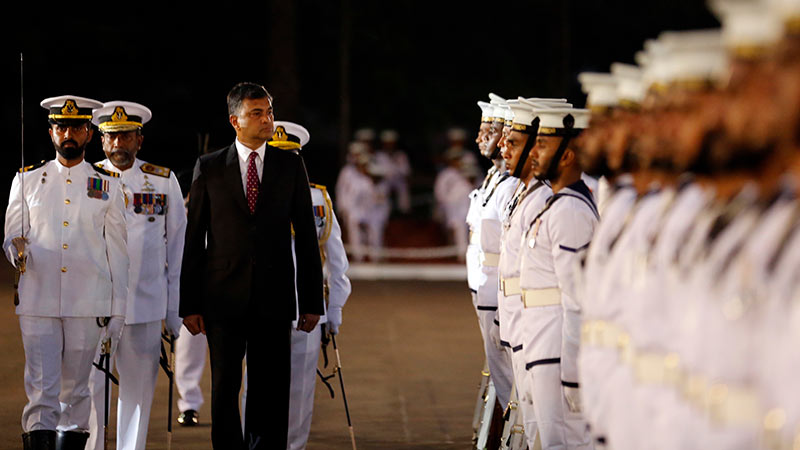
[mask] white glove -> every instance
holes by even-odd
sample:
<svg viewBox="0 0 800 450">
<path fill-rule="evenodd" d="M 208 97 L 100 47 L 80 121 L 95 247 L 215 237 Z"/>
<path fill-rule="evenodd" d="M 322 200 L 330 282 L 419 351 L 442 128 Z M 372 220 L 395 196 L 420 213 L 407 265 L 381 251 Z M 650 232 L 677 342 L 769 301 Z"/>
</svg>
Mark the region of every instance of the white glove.
<svg viewBox="0 0 800 450">
<path fill-rule="evenodd" d="M 575 413 L 579 413 L 582 411 L 582 407 L 580 395 L 580 389 L 571 387 L 563 386 L 564 395 L 569 408 L 570 412 Z"/>
<path fill-rule="evenodd" d="M 165 320 L 167 332 L 174 338 L 179 338 L 180 330 L 182 326 L 182 319 L 178 315 L 178 311 L 172 311 L 168 310 Z"/>
<path fill-rule="evenodd" d="M 333 306 L 328 309 L 326 314 L 327 319 L 328 329 L 331 334 L 338 334 L 340 325 L 342 324 L 342 308 L 337 306 Z"/>
<path fill-rule="evenodd" d="M 125 316 L 112 316 L 105 328 L 105 332 L 103 340 L 110 339 L 111 341 L 111 354 L 115 353 L 117 346 L 123 330 L 125 320 Z"/>
<path fill-rule="evenodd" d="M 500 336 L 499 326 L 493 319 L 489 332 L 491 340 L 497 349 L 498 351 L 502 351 L 501 339 Z"/>
</svg>

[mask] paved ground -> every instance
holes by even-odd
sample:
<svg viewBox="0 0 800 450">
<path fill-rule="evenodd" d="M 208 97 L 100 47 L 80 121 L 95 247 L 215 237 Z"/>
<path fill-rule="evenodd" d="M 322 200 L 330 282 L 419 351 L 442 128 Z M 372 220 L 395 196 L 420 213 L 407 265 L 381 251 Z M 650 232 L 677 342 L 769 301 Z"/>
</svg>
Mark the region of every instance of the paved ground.
<svg viewBox="0 0 800 450">
<path fill-rule="evenodd" d="M 470 446 L 472 412 L 483 359 L 476 320 L 465 282 L 355 281 L 351 298 L 344 310 L 344 322 L 338 342 L 343 362 L 343 371 L 358 449 L 464 449 Z M 12 304 L 11 275 L 6 264 L 0 263 L 0 351 L 4 356 L 0 361 L 0 449 L 21 448 L 19 417 L 26 401 L 22 376 L 24 360 L 19 330 Z M 351 449 L 338 384 L 334 383 L 337 398 L 332 400 L 322 384 L 318 382 L 314 417 L 308 450 Z M 167 378 L 160 374 L 151 420 L 148 449 L 166 449 Z M 173 449 L 210 449 L 209 402 L 200 411 L 201 427 L 192 428 L 173 427 Z M 203 380 L 204 390 L 209 393 L 210 375 L 208 369 Z"/>
</svg>

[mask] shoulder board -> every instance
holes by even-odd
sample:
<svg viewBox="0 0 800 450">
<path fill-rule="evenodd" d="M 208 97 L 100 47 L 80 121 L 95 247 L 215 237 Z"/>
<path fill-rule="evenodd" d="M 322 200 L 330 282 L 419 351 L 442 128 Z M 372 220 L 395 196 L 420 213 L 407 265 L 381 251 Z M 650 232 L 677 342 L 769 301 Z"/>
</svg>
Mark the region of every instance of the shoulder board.
<svg viewBox="0 0 800 450">
<path fill-rule="evenodd" d="M 309 183 L 310 187 L 324 191 L 328 190 L 327 189 L 326 186 L 313 183 Z"/>
<path fill-rule="evenodd" d="M 119 173 L 109 171 L 105 169 L 99 164 L 94 164 L 91 166 L 95 169 L 94 170 L 103 175 L 116 178 L 120 177 Z"/>
<path fill-rule="evenodd" d="M 149 163 L 145 163 L 140 167 L 142 172 L 162 177 L 169 178 L 170 176 L 171 170 L 165 167 L 156 165 Z"/>
<path fill-rule="evenodd" d="M 39 163 L 23 167 L 19 169 L 19 172 L 22 173 L 37 169 L 45 165 L 46 161 L 42 159 Z"/>
</svg>

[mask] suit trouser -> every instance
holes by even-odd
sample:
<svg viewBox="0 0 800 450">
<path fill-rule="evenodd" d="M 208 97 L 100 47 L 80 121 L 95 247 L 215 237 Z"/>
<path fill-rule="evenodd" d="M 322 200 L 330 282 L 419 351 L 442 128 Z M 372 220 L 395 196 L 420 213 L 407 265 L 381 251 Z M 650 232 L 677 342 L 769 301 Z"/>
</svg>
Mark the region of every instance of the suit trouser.
<svg viewBox="0 0 800 450">
<path fill-rule="evenodd" d="M 208 342 L 212 375 L 212 402 L 211 406 L 212 424 L 212 445 L 217 450 L 262 449 L 285 448 L 288 426 L 290 371 L 290 332 L 291 322 L 266 318 L 259 314 L 249 314 L 238 319 L 216 318 L 204 315 Z M 243 440 L 239 406 L 239 397 L 242 381 L 242 362 L 246 352 L 248 356 L 248 376 L 255 381 L 247 385 L 248 403 L 245 416 Z"/>
<path fill-rule="evenodd" d="M 101 331 L 94 318 L 61 318 L 30 316 L 19 316 L 20 326 L 26 359 L 24 373 L 25 389 L 28 400 L 22 415 L 22 427 L 24 432 L 38 430 L 87 431 L 91 403 L 88 381 L 94 355 Z"/>
<path fill-rule="evenodd" d="M 113 351 L 110 366 L 111 370 L 117 368 L 119 383 L 117 411 L 117 450 L 145 450 L 151 408 L 159 366 L 162 320 L 144 323 L 125 325 L 119 342 Z M 90 418 L 90 436 L 85 450 L 99 450 L 103 448 L 103 426 L 105 414 L 104 407 L 105 375 L 101 370 L 93 369 L 89 384 L 92 397 L 92 410 Z M 99 361 L 100 348 L 98 345 L 96 361 Z"/>
<path fill-rule="evenodd" d="M 287 450 L 301 450 L 305 448 L 310 432 L 314 401 L 314 397 L 317 375 L 317 368 L 321 344 L 321 328 L 319 324 L 309 333 L 295 329 L 291 330 L 291 372 L 289 418 L 289 425 L 287 443 Z M 246 411 L 247 372 L 245 368 L 245 375 L 244 380 L 245 388 L 241 398 L 241 411 Z"/>
<path fill-rule="evenodd" d="M 175 383 L 179 396 L 178 403 L 178 409 L 182 412 L 189 410 L 199 411 L 204 401 L 202 390 L 200 384 L 205 366 L 208 343 L 205 335 L 200 333 L 193 335 L 182 325 L 180 335 L 176 342 Z"/>
</svg>

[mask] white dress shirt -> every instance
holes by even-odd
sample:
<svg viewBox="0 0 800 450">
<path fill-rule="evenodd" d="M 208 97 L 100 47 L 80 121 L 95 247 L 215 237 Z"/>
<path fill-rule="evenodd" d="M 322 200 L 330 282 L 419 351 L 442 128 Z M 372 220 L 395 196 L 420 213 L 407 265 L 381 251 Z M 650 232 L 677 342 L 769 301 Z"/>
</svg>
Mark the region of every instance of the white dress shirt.
<svg viewBox="0 0 800 450">
<path fill-rule="evenodd" d="M 248 160 L 250 153 L 255 152 L 257 153 L 256 162 L 257 173 L 259 181 L 261 181 L 263 170 L 266 142 L 257 149 L 253 150 L 241 143 L 237 138 L 235 141 L 238 157 L 241 177 L 242 178 L 243 192 L 247 192 L 247 180 Z"/>
</svg>

